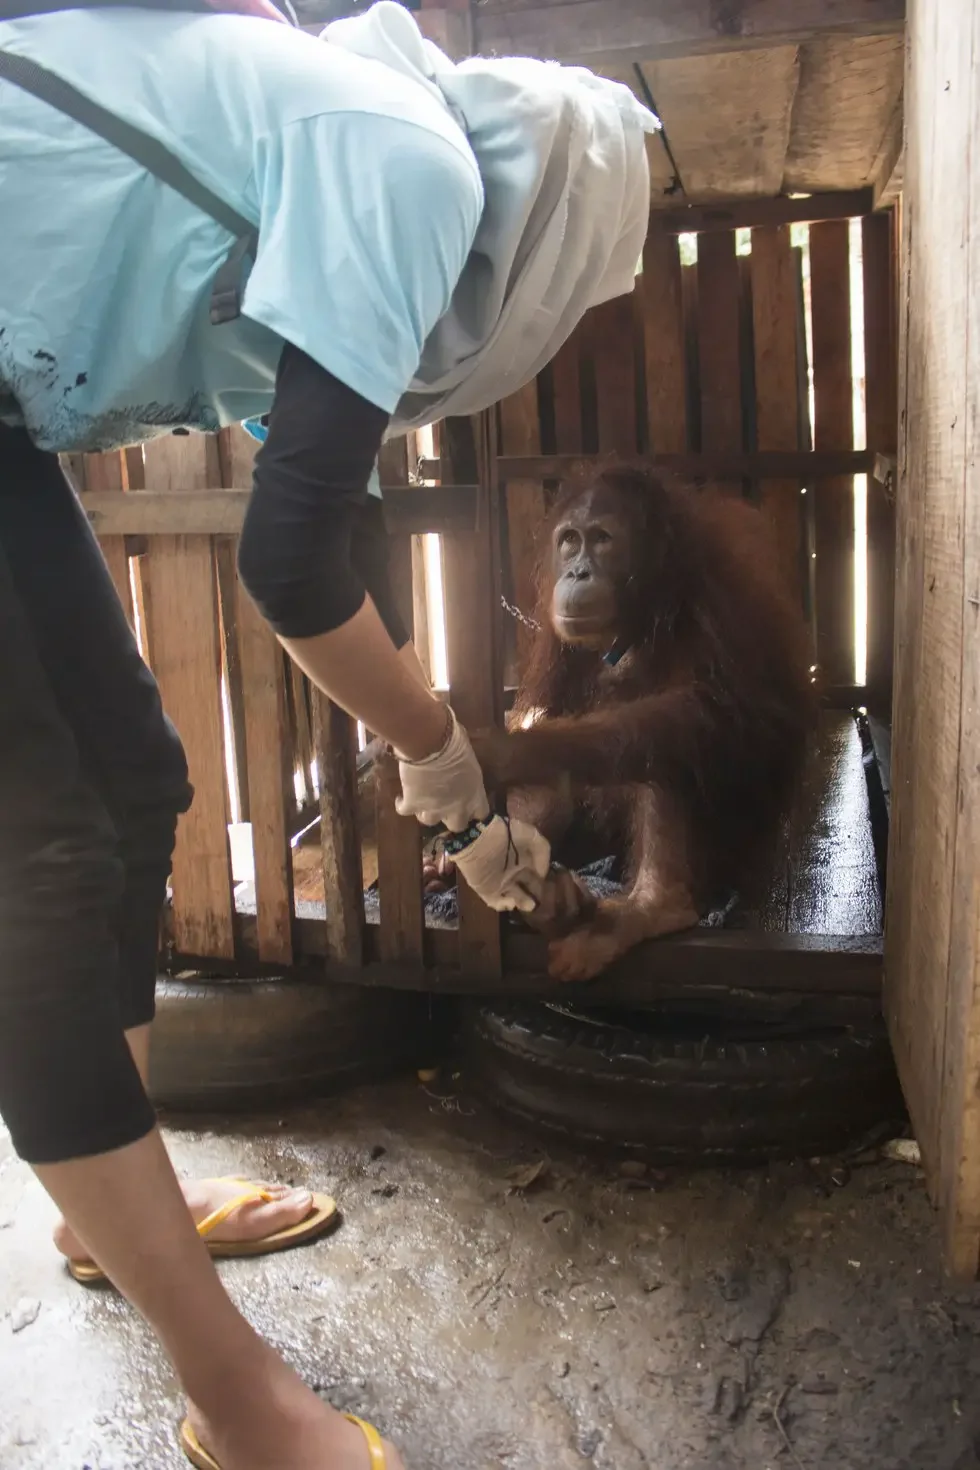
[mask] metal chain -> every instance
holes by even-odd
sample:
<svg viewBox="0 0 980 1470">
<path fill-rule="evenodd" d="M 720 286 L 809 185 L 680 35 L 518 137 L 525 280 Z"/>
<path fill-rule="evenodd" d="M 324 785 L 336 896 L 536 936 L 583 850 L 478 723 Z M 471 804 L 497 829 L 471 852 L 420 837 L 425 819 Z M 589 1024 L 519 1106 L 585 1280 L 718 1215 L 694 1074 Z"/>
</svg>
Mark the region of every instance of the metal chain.
<svg viewBox="0 0 980 1470">
<path fill-rule="evenodd" d="M 509 603 L 502 594 L 500 600 L 502 609 L 526 627 L 534 631 L 538 631 L 541 625 L 538 621 L 523 612 L 517 607 Z"/>
</svg>

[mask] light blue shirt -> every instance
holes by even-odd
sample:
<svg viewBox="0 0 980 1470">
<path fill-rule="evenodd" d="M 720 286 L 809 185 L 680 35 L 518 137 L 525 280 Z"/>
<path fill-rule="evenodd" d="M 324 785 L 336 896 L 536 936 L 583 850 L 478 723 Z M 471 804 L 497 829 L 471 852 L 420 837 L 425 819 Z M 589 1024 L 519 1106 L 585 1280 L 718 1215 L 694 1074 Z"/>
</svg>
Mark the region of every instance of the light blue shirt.
<svg viewBox="0 0 980 1470">
<path fill-rule="evenodd" d="M 109 10 L 58 12 L 0 24 L 0 46 L 34 59 L 160 141 L 221 198 L 259 226 L 259 245 L 239 320 L 215 327 L 209 321 L 210 285 L 233 240 L 220 226 L 91 132 L 10 84 L 0 81 L 0 385 L 17 400 L 22 421 L 40 447 L 57 451 L 116 448 L 178 425 L 210 430 L 268 412 L 283 341 L 299 347 L 356 392 L 390 414 L 416 372 L 425 339 L 448 307 L 484 208 L 479 171 L 464 134 L 437 100 L 408 78 L 286 26 L 248 17 Z"/>
</svg>

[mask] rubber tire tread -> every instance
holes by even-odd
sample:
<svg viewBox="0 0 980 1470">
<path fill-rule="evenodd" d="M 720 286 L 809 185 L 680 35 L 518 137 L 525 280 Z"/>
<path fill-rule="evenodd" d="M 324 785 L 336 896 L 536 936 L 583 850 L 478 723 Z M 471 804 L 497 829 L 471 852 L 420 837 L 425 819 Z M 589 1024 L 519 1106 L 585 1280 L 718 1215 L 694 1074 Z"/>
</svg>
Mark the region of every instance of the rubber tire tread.
<svg viewBox="0 0 980 1470">
<path fill-rule="evenodd" d="M 883 1123 L 904 1120 L 905 1109 L 884 1024 L 747 1041 L 714 1038 L 707 1026 L 700 1042 L 672 1036 L 668 1019 L 659 1031 L 635 1031 L 618 1024 L 589 1024 L 533 1004 L 468 1006 L 461 1025 L 464 1071 L 476 1091 L 501 1110 L 578 1144 L 607 1146 L 667 1164 L 748 1164 L 789 1157 L 808 1157 L 837 1151 Z"/>
<path fill-rule="evenodd" d="M 183 981 L 160 977 L 156 992 L 157 1016 L 151 1031 L 149 1091 L 154 1104 L 168 1111 L 239 1111 L 319 1097 L 351 1082 L 380 1078 L 403 1066 L 431 1065 L 432 1039 L 429 998 L 423 994 L 288 979 Z"/>
</svg>

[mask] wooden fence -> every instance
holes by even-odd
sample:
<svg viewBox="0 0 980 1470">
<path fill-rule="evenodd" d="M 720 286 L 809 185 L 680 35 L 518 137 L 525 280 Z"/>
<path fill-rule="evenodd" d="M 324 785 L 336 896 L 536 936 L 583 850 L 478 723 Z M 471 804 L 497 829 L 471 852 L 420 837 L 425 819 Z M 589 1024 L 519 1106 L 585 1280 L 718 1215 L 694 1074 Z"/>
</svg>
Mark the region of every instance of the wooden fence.
<svg viewBox="0 0 980 1470">
<path fill-rule="evenodd" d="M 551 489 L 568 465 L 608 454 L 645 455 L 696 479 L 719 480 L 758 498 L 775 525 L 780 563 L 812 619 L 815 666 L 844 702 L 866 695 L 854 687 L 854 475 L 868 475 L 869 575 L 868 697 L 887 701 L 891 675 L 892 515 L 886 487 L 870 474 L 876 455 L 895 455 L 895 353 L 892 225 L 884 214 L 862 220 L 867 448 L 853 448 L 849 223 L 823 220 L 809 229 L 810 335 L 807 331 L 803 251 L 784 224 L 751 229 L 751 254 L 740 254 L 732 228 L 705 228 L 697 237 L 697 264 L 683 264 L 676 227 L 651 229 L 635 294 L 594 310 L 540 378 L 487 414 L 438 426 L 433 453 L 422 455 L 416 438 L 387 445 L 381 463 L 395 585 L 425 662 L 435 605 L 424 584 L 421 536 L 440 536 L 450 697 L 464 724 L 478 727 L 500 719 L 526 647 L 524 625 L 503 611 L 502 600 L 530 611 L 538 538 Z M 178 835 L 166 936 L 175 955 L 216 967 L 285 967 L 326 956 L 336 974 L 376 983 L 445 983 L 450 975 L 499 988 L 515 973 L 542 967 L 540 941 L 505 925 L 464 891 L 457 929 L 426 927 L 423 914 L 420 830 L 394 812 L 395 773 L 381 764 L 373 835 L 381 906 L 378 922 L 366 923 L 355 727 L 291 665 L 237 583 L 233 559 L 251 475 L 252 442 L 237 428 L 212 437 L 176 433 L 119 454 L 77 457 L 71 464 L 123 600 L 187 750 L 197 798 Z M 297 912 L 293 867 L 298 833 L 318 818 L 325 912 Z M 755 971 L 799 951 L 799 977 L 811 976 L 842 947 L 809 940 L 805 947 L 769 933 L 740 943 Z M 232 876 L 228 823 L 250 824 L 255 892 L 246 905 Z M 692 939 L 690 978 L 724 976 L 736 935 Z M 865 987 L 870 948 L 848 948 L 850 984 Z M 815 407 L 812 428 L 808 402 L 810 366 Z"/>
</svg>

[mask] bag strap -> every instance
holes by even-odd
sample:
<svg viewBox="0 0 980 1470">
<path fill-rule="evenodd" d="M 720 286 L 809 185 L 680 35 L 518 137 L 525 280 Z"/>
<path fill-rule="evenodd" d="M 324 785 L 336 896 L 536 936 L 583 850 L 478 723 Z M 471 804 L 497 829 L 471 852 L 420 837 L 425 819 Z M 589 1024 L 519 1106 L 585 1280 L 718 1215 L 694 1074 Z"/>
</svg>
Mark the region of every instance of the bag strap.
<svg viewBox="0 0 980 1470">
<path fill-rule="evenodd" d="M 256 227 L 199 181 L 165 145 L 81 93 L 70 83 L 26 57 L 0 49 L 0 79 L 7 80 L 76 121 L 125 154 L 236 237 L 236 243 L 218 271 L 212 286 L 210 317 L 214 325 L 237 319 L 241 310 L 243 272 L 246 257 L 254 257 L 259 238 Z"/>
</svg>

